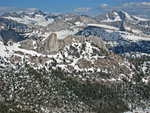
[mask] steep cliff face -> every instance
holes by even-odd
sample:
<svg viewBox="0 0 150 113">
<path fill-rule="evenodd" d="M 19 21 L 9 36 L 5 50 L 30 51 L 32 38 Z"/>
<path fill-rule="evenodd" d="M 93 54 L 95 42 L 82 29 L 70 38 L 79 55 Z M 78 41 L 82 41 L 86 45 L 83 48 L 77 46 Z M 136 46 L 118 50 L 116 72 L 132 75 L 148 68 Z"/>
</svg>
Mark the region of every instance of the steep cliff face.
<svg viewBox="0 0 150 113">
<path fill-rule="evenodd" d="M 57 36 L 57 35 L 53 33 L 49 36 L 51 37 L 46 38 L 48 39 L 44 41 L 48 42 L 47 48 L 48 47 L 47 49 L 49 49 L 50 53 L 54 53 L 58 52 L 59 48 L 59 46 Z"/>
<path fill-rule="evenodd" d="M 47 37 L 47 39 L 42 42 L 43 41 L 37 41 L 37 45 L 38 45 L 36 50 L 39 52 L 46 54 L 54 54 L 58 52 L 59 48 L 59 43 L 57 37 L 57 35 L 53 33 L 51 35 Z"/>
</svg>

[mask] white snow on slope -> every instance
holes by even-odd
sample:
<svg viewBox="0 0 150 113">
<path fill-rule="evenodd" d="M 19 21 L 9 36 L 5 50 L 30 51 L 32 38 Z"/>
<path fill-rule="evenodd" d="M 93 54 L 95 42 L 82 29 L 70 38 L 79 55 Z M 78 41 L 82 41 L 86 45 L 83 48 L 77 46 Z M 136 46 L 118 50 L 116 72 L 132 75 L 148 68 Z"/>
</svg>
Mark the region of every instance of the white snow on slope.
<svg viewBox="0 0 150 113">
<path fill-rule="evenodd" d="M 146 19 L 135 16 L 132 16 L 135 18 L 139 21 L 148 21 L 150 19 Z M 124 13 L 128 20 L 133 21 L 133 20 L 129 14 L 125 12 Z"/>
<path fill-rule="evenodd" d="M 125 33 L 121 36 L 125 39 L 130 40 L 136 42 L 137 41 L 144 40 L 149 41 L 150 39 L 150 38 L 146 38 L 141 36 L 138 36 L 128 33 L 123 32 Z"/>
<path fill-rule="evenodd" d="M 113 13 L 115 17 L 114 19 L 110 19 L 107 14 L 106 17 L 107 15 L 107 19 L 105 20 L 100 21 L 103 22 L 111 22 L 122 21 L 122 20 L 118 14 L 117 12 L 113 12 Z M 131 21 L 135 21 L 129 14 L 123 11 L 123 13 L 124 13 L 127 20 Z M 150 19 L 146 19 L 135 16 L 133 16 L 136 20 L 137 18 L 137 22 L 140 21 L 148 21 Z"/>
<path fill-rule="evenodd" d="M 141 17 L 134 16 L 135 18 L 141 21 L 149 21 L 149 19 L 139 18 Z"/>
<path fill-rule="evenodd" d="M 0 41 L 0 56 L 3 57 L 7 57 L 8 56 L 7 49 L 3 43 L 3 42 Z"/>
<path fill-rule="evenodd" d="M 39 53 L 35 52 L 35 51 L 23 49 L 18 47 L 21 45 L 18 43 L 14 43 L 11 47 L 10 45 L 6 46 L 2 43 L 4 42 L 0 42 L 0 56 L 3 57 L 9 57 L 14 54 L 15 54 L 15 51 L 20 51 L 24 53 L 24 54 L 28 53 L 26 54 L 31 54 L 33 56 L 38 55 L 36 56 L 40 56 L 43 54 Z"/>
<path fill-rule="evenodd" d="M 116 41 L 120 40 L 120 36 L 126 40 L 132 41 L 136 42 L 135 41 L 145 40 L 146 41 L 150 41 L 150 38 L 141 36 L 135 35 L 134 34 L 121 31 L 119 31 L 119 29 L 115 27 L 110 26 L 101 24 L 88 24 L 88 26 L 93 26 L 101 28 L 104 28 L 106 32 L 102 33 L 100 32 L 99 35 L 97 31 L 99 30 L 96 28 L 95 29 L 93 28 L 92 30 L 88 30 L 87 33 L 90 31 L 93 35 L 95 33 L 100 36 L 101 36 L 100 34 L 103 34 L 103 37 L 100 37 L 104 39 L 104 40 L 111 41 Z M 136 32 L 140 32 L 138 31 L 133 31 Z M 86 34 L 86 31 L 85 32 Z"/>
<path fill-rule="evenodd" d="M 128 20 L 133 21 L 133 20 L 129 14 L 125 12 L 123 12 Z"/>
<path fill-rule="evenodd" d="M 75 30 L 64 30 L 56 32 L 55 32 L 57 35 L 58 40 L 59 39 L 63 39 L 69 35 L 73 35 L 77 33 L 78 31 L 78 29 L 73 29 Z"/>
<path fill-rule="evenodd" d="M 143 110 L 142 108 L 137 108 L 139 107 L 135 108 L 135 109 L 131 111 L 125 112 L 123 113 L 149 113 L 150 111 L 150 107 L 147 107 L 147 108 Z"/>
<path fill-rule="evenodd" d="M 84 24 L 78 21 L 74 23 L 78 26 L 83 26 Z"/>
<path fill-rule="evenodd" d="M 54 23 L 54 19 L 50 19 L 46 20 L 44 16 L 40 15 L 36 15 L 35 18 L 32 18 L 28 16 L 23 17 L 25 18 L 10 17 L 3 17 L 5 18 L 13 20 L 24 24 L 32 24 L 30 25 L 34 24 L 32 25 L 36 24 L 34 25 L 45 26 L 43 27 L 47 26 L 47 25 L 52 23 L 53 21 Z"/>
<path fill-rule="evenodd" d="M 123 56 L 133 58 L 139 58 L 143 56 L 150 56 L 150 54 L 148 54 L 140 52 L 129 52 L 131 53 L 127 52 L 120 55 L 122 55 Z"/>
<path fill-rule="evenodd" d="M 110 19 L 108 16 L 107 14 L 107 20 L 103 20 L 100 22 L 111 22 L 122 21 L 118 14 L 117 15 L 115 19 Z"/>
</svg>

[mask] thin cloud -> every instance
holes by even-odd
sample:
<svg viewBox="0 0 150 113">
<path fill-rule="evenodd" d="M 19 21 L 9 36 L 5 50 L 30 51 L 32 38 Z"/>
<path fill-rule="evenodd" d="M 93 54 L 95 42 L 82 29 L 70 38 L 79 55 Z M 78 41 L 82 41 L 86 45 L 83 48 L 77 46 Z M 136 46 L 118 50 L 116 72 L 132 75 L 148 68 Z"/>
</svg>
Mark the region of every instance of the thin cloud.
<svg viewBox="0 0 150 113">
<path fill-rule="evenodd" d="M 0 5 L 0 15 L 1 15 L 7 12 L 16 12 L 14 11 L 21 12 L 23 11 L 28 12 L 33 12 L 39 9 L 35 8 L 24 8 L 10 7 L 1 7 Z"/>
<path fill-rule="evenodd" d="M 100 4 L 99 8 L 100 7 L 104 8 L 109 6 L 108 5 L 108 4 L 104 3 L 105 4 Z"/>
<path fill-rule="evenodd" d="M 142 2 L 142 5 L 150 6 L 150 2 Z"/>
<path fill-rule="evenodd" d="M 92 8 L 88 7 L 84 7 L 82 8 L 76 8 L 75 7 L 74 12 L 78 13 L 82 13 L 90 11 Z"/>
</svg>

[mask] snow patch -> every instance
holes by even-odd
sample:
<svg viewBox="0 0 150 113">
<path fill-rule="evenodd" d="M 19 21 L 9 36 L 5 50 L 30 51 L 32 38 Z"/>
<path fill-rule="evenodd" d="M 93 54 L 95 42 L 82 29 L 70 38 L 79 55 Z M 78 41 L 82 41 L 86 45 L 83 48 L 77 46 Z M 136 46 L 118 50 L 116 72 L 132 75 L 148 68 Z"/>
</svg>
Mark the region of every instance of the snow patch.
<svg viewBox="0 0 150 113">
<path fill-rule="evenodd" d="M 73 35 L 77 33 L 78 31 L 78 29 L 73 29 L 75 30 L 64 30 L 56 32 L 55 32 L 57 35 L 58 40 L 59 39 L 63 39 L 69 35 Z"/>
<path fill-rule="evenodd" d="M 8 57 L 9 55 L 7 51 L 7 49 L 3 42 L 1 40 L 0 42 L 0 56 L 4 58 L 4 57 Z"/>
<path fill-rule="evenodd" d="M 78 21 L 74 23 L 78 26 L 83 26 L 84 24 L 80 22 L 79 23 Z"/>
</svg>

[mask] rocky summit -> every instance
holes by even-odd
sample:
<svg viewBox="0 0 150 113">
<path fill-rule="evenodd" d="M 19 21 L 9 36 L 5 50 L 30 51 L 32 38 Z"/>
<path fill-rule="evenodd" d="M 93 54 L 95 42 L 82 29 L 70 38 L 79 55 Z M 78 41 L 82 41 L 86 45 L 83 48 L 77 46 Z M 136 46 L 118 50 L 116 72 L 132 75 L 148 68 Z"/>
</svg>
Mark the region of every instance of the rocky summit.
<svg viewBox="0 0 150 113">
<path fill-rule="evenodd" d="M 74 113 L 78 112 L 82 113 L 117 113 L 142 112 L 150 112 L 150 45 L 149 22 L 150 20 L 137 17 L 121 11 L 114 10 L 98 16 L 94 18 L 86 15 L 78 15 L 71 13 L 54 15 L 50 13 L 45 13 L 37 9 L 36 11 L 31 13 L 23 12 L 18 13 L 18 12 L 5 13 L 0 18 L 0 113 L 64 113 Z"/>
</svg>

